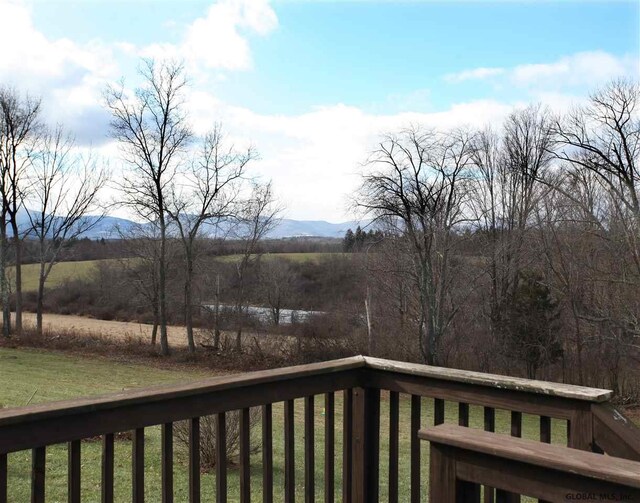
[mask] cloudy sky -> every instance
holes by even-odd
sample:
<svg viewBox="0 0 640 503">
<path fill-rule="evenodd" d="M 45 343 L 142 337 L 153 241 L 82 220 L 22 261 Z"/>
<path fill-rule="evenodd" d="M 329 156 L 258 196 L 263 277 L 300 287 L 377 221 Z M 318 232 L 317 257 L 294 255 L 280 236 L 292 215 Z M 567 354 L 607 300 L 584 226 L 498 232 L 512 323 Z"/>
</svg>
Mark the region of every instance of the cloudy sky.
<svg viewBox="0 0 640 503">
<path fill-rule="evenodd" d="M 136 68 L 140 57 L 175 57 L 184 59 L 192 85 L 189 98 L 193 127 L 199 134 L 207 130 L 219 120 L 238 143 L 252 142 L 262 155 L 253 172 L 272 181 L 289 218 L 337 221 L 350 219 L 346 197 L 357 185 L 362 162 L 381 132 L 420 122 L 437 127 L 496 124 L 514 107 L 538 100 L 559 111 L 584 99 L 591 90 L 617 76 L 640 76 L 640 1 L 513 1 L 283 0 L 117 0 L 0 0 L 0 81 L 43 96 L 46 120 L 63 122 L 83 145 L 90 145 L 109 159 L 114 173 L 120 168 L 116 147 L 108 142 L 108 118 L 101 106 L 101 93 L 106 84 L 122 77 L 133 86 L 136 82 Z"/>
</svg>

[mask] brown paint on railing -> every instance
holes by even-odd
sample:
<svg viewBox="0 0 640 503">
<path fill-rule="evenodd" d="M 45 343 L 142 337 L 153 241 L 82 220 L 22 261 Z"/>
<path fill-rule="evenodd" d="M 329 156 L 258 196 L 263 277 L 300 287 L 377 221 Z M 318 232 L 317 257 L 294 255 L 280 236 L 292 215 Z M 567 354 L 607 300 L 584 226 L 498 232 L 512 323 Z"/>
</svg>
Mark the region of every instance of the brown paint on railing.
<svg viewBox="0 0 640 503">
<path fill-rule="evenodd" d="M 273 429 L 272 408 L 271 404 L 262 405 L 262 443 L 263 483 L 263 503 L 273 503 Z"/>
<path fill-rule="evenodd" d="M 33 449 L 32 450 L 32 459 L 31 482 L 31 503 L 45 503 L 45 474 L 46 452 L 46 447 L 38 447 Z"/>
<path fill-rule="evenodd" d="M 353 416 L 353 389 L 346 389 L 343 393 L 343 486 L 342 484 L 343 492 L 342 499 L 343 503 L 351 503 L 352 499 L 352 450 Z"/>
<path fill-rule="evenodd" d="M 325 454 L 324 465 L 324 499 L 325 503 L 334 503 L 335 497 L 335 397 L 334 393 L 325 393 L 325 435 L 324 450 Z"/>
<path fill-rule="evenodd" d="M 398 469 L 399 455 L 399 393 L 392 391 L 389 395 L 389 479 L 388 483 L 389 503 L 398 503 L 398 493 L 399 473 Z"/>
<path fill-rule="evenodd" d="M 313 503 L 315 499 L 315 434 L 314 421 L 315 417 L 314 396 L 307 396 L 304 400 L 304 453 L 305 459 L 304 463 L 305 485 L 305 503 Z"/>
<path fill-rule="evenodd" d="M 226 450 L 227 452 L 226 441 L 227 436 L 226 429 L 226 416 L 224 412 L 216 414 L 215 419 L 216 459 L 216 503 L 226 503 L 227 499 L 227 461 Z"/>
<path fill-rule="evenodd" d="M 81 442 L 76 440 L 68 443 L 68 503 L 80 503 L 81 499 Z"/>
<path fill-rule="evenodd" d="M 113 503 L 114 499 L 114 433 L 110 433 L 102 436 L 102 449 L 101 472 L 101 503 Z"/>
<path fill-rule="evenodd" d="M 162 503 L 173 503 L 173 423 L 164 423 L 161 428 L 161 493 Z"/>
<path fill-rule="evenodd" d="M 8 473 L 7 454 L 0 454 L 0 503 L 7 503 L 8 491 Z"/>
<path fill-rule="evenodd" d="M 195 418 L 189 419 L 188 454 L 189 490 L 189 503 L 200 503 L 200 490 L 201 486 L 200 481 L 200 418 Z"/>
<path fill-rule="evenodd" d="M 132 440 L 132 499 L 133 503 L 144 503 L 145 490 L 144 483 L 145 468 L 144 465 L 144 428 L 139 428 L 134 430 Z"/>
<path fill-rule="evenodd" d="M 458 405 L 458 422 L 459 426 L 469 427 L 469 403 L 460 402 Z"/>
<path fill-rule="evenodd" d="M 420 429 L 421 415 L 421 397 L 417 395 L 411 395 L 411 406 L 410 429 L 411 434 L 410 445 L 410 497 L 411 503 L 419 503 L 421 499 L 420 492 L 420 444 L 417 433 Z"/>
<path fill-rule="evenodd" d="M 284 404 L 284 458 L 285 466 L 285 503 L 294 503 L 295 499 L 295 448 L 294 425 L 294 400 L 287 400 Z"/>
<path fill-rule="evenodd" d="M 251 488 L 250 484 L 251 480 L 250 467 L 250 408 L 245 408 L 240 411 L 239 416 L 240 444 L 240 499 L 241 503 L 250 503 L 251 495 Z"/>
</svg>

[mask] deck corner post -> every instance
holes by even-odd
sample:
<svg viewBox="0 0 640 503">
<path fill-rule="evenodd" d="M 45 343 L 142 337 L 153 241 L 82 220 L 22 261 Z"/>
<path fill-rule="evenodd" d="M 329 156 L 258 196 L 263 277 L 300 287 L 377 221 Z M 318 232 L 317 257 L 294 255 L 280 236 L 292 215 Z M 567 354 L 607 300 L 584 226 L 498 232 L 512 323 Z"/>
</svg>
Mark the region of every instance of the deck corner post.
<svg viewBox="0 0 640 503">
<path fill-rule="evenodd" d="M 568 424 L 569 424 L 568 433 L 568 447 L 588 451 L 593 451 L 593 416 L 590 407 L 574 410 Z"/>
<path fill-rule="evenodd" d="M 353 402 L 352 462 L 352 503 L 361 503 L 378 502 L 379 486 L 379 449 L 380 415 L 380 390 L 372 388 L 353 388 Z"/>
</svg>

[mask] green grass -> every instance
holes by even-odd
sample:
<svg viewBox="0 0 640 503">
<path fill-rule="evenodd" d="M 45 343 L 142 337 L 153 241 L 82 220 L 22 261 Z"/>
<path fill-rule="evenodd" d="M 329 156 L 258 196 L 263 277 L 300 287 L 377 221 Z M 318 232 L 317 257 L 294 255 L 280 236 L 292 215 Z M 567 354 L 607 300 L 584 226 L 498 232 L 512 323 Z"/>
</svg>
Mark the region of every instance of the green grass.
<svg viewBox="0 0 640 503">
<path fill-rule="evenodd" d="M 72 262 L 61 262 L 54 265 L 47 279 L 46 287 L 55 287 L 69 280 L 79 280 L 90 279 L 100 263 L 120 263 L 122 259 L 105 259 L 101 260 L 76 261 Z M 263 259 L 270 260 L 274 258 L 279 258 L 298 263 L 304 263 L 308 262 L 317 263 L 332 257 L 348 255 L 341 253 L 291 253 L 269 254 L 263 255 Z M 39 264 L 24 264 L 22 268 L 22 276 L 23 292 L 36 291 L 38 287 Z M 215 259 L 224 262 L 233 262 L 239 260 L 240 255 L 225 255 Z M 15 282 L 15 266 L 8 269 L 9 278 Z"/>
<path fill-rule="evenodd" d="M 347 253 L 315 252 L 311 252 L 307 253 L 267 253 L 261 256 L 263 260 L 282 259 L 292 262 L 301 263 L 320 263 L 321 261 L 336 257 L 342 257 L 352 255 Z M 238 261 L 242 256 L 238 254 L 232 255 L 225 255 L 217 257 L 216 260 L 224 262 L 233 262 Z"/>
<path fill-rule="evenodd" d="M 33 350 L 0 348 L 0 402 L 6 406 L 13 406 L 113 392 L 131 388 L 196 380 L 210 375 L 203 371 L 165 370 L 86 357 L 79 357 Z M 62 445 L 47 447 L 47 502 L 64 502 L 67 496 L 67 447 Z M 82 443 L 82 501 L 99 501 L 101 445 L 95 441 Z M 146 458 L 146 495 L 148 501 L 160 501 L 160 433 L 158 427 L 146 428 L 145 450 Z M 30 492 L 30 451 L 9 454 L 9 501 L 28 501 Z M 409 501 L 409 452 L 410 442 L 409 423 L 410 401 L 403 396 L 400 403 L 400 501 Z M 275 501 L 283 501 L 283 404 L 274 404 L 274 479 Z M 131 486 L 130 441 L 117 441 L 116 446 L 116 501 L 130 500 Z M 323 494 L 324 432 L 323 399 L 319 395 L 316 399 L 315 416 L 316 446 L 316 498 L 321 499 Z M 380 500 L 387 499 L 388 397 L 383 392 L 381 408 Z M 303 499 L 304 480 L 303 445 L 303 402 L 297 399 L 295 428 L 296 446 L 296 482 L 298 498 Z M 342 394 L 336 393 L 336 499 L 341 500 Z M 188 475 L 184 451 L 176 447 L 175 470 L 176 501 L 187 501 Z M 261 457 L 259 453 L 252 456 L 252 494 L 256 501 L 261 500 Z M 215 476 L 206 472 L 202 477 L 202 501 L 214 501 Z M 239 482 L 237 468 L 229 471 L 229 501 L 238 501 Z M 425 442 L 422 446 L 422 492 L 428 494 L 428 449 Z M 537 418 L 524 415 L 523 420 L 524 437 L 537 438 Z M 422 425 L 434 424 L 432 400 L 423 399 Z M 509 415 L 503 411 L 497 411 L 496 428 L 498 432 L 509 433 Z M 553 443 L 566 443 L 564 425 L 553 421 Z M 471 426 L 482 428 L 482 408 L 471 407 Z M 457 408 L 455 403 L 446 403 L 446 421 L 457 422 Z M 251 432 L 258 440 L 261 434 L 259 425 Z"/>
<path fill-rule="evenodd" d="M 96 260 L 65 262 L 61 262 L 54 265 L 46 281 L 46 287 L 54 287 L 59 285 L 68 280 L 78 280 L 89 279 L 96 270 L 99 263 L 119 263 L 119 259 L 106 259 L 102 260 Z M 27 292 L 32 291 L 37 291 L 40 266 L 39 264 L 24 264 L 22 267 L 22 279 L 23 291 Z M 14 283 L 15 281 L 15 266 L 9 267 L 8 275 Z"/>
</svg>

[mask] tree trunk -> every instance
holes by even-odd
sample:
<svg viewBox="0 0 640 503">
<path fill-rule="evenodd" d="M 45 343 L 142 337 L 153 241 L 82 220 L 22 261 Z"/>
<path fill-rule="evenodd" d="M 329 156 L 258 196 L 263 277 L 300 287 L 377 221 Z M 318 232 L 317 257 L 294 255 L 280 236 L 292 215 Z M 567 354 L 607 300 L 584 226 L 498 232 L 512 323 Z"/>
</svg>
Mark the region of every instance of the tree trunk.
<svg viewBox="0 0 640 503">
<path fill-rule="evenodd" d="M 9 290 L 10 292 L 9 284 L 6 273 L 7 253 L 7 245 L 6 224 L 4 221 L 0 223 L 0 293 L 3 309 L 3 336 L 9 337 L 11 330 L 11 311 Z"/>
<path fill-rule="evenodd" d="M 192 305 L 192 287 L 193 261 L 190 252 L 187 250 L 187 266 L 184 290 L 184 296 L 185 322 L 187 333 L 189 353 L 195 353 L 196 349 L 193 330 Z"/>
<path fill-rule="evenodd" d="M 15 268 L 15 332 L 19 337 L 22 333 L 22 272 L 21 268 L 22 262 L 22 243 L 19 234 L 17 223 L 14 218 L 12 222 L 12 230 L 14 234 L 13 238 L 15 249 L 15 257 L 16 261 Z"/>
<path fill-rule="evenodd" d="M 160 334 L 161 354 L 165 356 L 169 355 L 170 351 L 168 342 L 167 327 L 166 296 L 166 226 L 163 213 L 165 212 L 161 203 L 160 205 L 161 209 L 160 216 L 160 226 L 161 236 L 159 266 L 159 302 Z"/>
<path fill-rule="evenodd" d="M 365 310 L 367 326 L 367 330 L 368 352 L 369 356 L 374 356 L 374 346 L 372 326 L 371 312 L 370 299 L 370 287 L 368 284 L 366 289 L 365 304 Z"/>
<path fill-rule="evenodd" d="M 220 345 L 219 317 L 220 293 L 220 288 L 219 273 L 216 276 L 216 292 L 215 296 L 214 319 L 214 350 L 218 352 Z"/>
<path fill-rule="evenodd" d="M 43 305 L 44 301 L 45 275 L 45 266 L 44 262 L 40 262 L 40 271 L 38 285 L 37 301 L 36 314 L 36 333 L 40 338 L 43 334 Z"/>
</svg>

